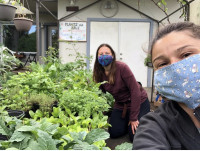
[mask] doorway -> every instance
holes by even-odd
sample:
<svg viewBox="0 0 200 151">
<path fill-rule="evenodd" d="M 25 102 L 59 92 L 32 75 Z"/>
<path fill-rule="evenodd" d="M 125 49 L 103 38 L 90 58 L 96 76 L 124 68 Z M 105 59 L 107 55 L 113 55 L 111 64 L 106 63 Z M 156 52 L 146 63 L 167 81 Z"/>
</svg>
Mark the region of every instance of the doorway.
<svg viewBox="0 0 200 151">
<path fill-rule="evenodd" d="M 93 56 L 93 59 L 90 65 L 88 61 L 88 68 L 93 69 L 94 62 L 97 48 L 100 44 L 104 43 L 108 43 L 115 51 L 117 60 L 119 60 L 126 63 L 132 71 L 137 81 L 140 81 L 144 87 L 151 87 L 151 74 L 148 68 L 144 64 L 144 60 L 147 55 L 148 48 L 150 39 L 152 35 L 152 21 L 147 19 L 143 20 L 139 20 L 109 19 L 89 19 L 88 22 L 89 28 L 88 26 L 89 34 L 88 32 L 89 37 L 87 43 L 87 56 Z"/>
</svg>

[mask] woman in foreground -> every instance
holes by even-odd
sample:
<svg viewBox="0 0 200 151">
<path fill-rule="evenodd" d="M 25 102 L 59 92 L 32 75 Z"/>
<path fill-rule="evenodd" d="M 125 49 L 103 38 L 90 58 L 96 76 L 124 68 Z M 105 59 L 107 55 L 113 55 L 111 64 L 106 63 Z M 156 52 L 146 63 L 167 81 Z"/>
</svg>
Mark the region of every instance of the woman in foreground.
<svg viewBox="0 0 200 151">
<path fill-rule="evenodd" d="M 189 150 L 200 149 L 200 26 L 187 22 L 181 22 L 179 23 L 174 23 L 167 26 L 160 30 L 155 37 L 152 43 L 151 49 L 152 61 L 155 72 L 154 77 L 154 85 L 158 92 L 169 100 L 163 104 L 154 112 L 149 113 L 141 118 L 139 126 L 136 132 L 133 144 L 133 149 L 140 149 L 145 150 L 149 149 L 160 150 L 168 150 L 177 149 L 175 150 L 185 149 Z"/>
</svg>

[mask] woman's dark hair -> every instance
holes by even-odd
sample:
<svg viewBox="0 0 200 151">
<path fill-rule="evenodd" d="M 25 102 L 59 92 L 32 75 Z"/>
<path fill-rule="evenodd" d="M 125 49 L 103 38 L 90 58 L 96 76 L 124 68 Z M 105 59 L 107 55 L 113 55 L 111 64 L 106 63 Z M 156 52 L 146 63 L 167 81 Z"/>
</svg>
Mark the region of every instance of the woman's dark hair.
<svg viewBox="0 0 200 151">
<path fill-rule="evenodd" d="M 102 44 L 97 48 L 95 61 L 94 65 L 93 74 L 93 81 L 97 82 L 98 83 L 103 81 L 102 78 L 105 71 L 101 64 L 98 61 L 98 52 L 100 48 L 106 46 L 104 47 L 108 47 L 111 51 L 113 58 L 113 60 L 111 64 L 111 69 L 109 75 L 109 81 L 107 81 L 111 84 L 114 84 L 115 80 L 116 63 L 116 56 L 114 51 L 110 45 L 104 43 Z"/>
<path fill-rule="evenodd" d="M 184 31 L 188 31 L 192 34 L 190 36 L 195 38 L 200 39 L 200 26 L 190 22 L 180 22 L 176 23 L 173 23 L 166 26 L 162 28 L 158 31 L 151 44 L 151 46 L 150 53 L 152 57 L 152 51 L 153 47 L 157 41 L 165 36 L 170 33 L 175 31 L 176 32 Z"/>
</svg>

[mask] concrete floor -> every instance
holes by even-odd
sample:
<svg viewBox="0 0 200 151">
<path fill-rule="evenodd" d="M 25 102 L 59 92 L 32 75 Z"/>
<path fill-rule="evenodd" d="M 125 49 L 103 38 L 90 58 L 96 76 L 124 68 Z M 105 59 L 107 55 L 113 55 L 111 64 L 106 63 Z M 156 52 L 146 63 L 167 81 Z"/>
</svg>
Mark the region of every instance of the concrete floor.
<svg viewBox="0 0 200 151">
<path fill-rule="evenodd" d="M 116 146 L 126 142 L 131 143 L 132 143 L 129 139 L 129 138 L 128 134 L 125 135 L 119 138 L 112 139 L 110 138 L 106 140 L 107 147 L 108 147 L 112 150 L 114 150 Z"/>
</svg>

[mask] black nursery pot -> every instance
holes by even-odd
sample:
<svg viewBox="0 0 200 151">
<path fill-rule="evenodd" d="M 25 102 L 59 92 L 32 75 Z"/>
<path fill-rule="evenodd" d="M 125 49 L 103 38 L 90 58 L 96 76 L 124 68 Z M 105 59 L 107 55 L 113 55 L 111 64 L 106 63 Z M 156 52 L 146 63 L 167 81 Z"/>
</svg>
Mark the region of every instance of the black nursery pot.
<svg viewBox="0 0 200 151">
<path fill-rule="evenodd" d="M 7 110 L 9 116 L 18 118 L 18 119 L 24 116 L 25 115 L 24 111 L 14 110 Z M 0 134 L 0 140 L 8 140 L 7 136 L 5 135 Z"/>
<path fill-rule="evenodd" d="M 32 110 L 33 112 L 37 112 L 35 111 L 40 108 L 39 105 L 40 104 L 34 103 L 33 104 L 30 110 L 26 111 L 25 114 L 26 119 L 27 118 L 31 118 L 29 114 L 29 111 Z"/>
<path fill-rule="evenodd" d="M 24 116 L 25 115 L 24 111 L 16 110 L 7 110 L 9 116 L 13 116 L 19 119 L 20 118 Z"/>
<path fill-rule="evenodd" d="M 0 134 L 0 140 L 4 140 L 2 141 L 8 140 L 7 136 L 5 135 Z"/>
</svg>

